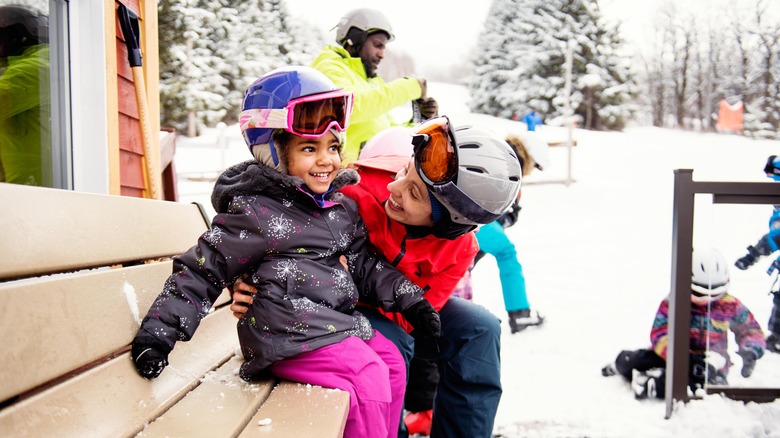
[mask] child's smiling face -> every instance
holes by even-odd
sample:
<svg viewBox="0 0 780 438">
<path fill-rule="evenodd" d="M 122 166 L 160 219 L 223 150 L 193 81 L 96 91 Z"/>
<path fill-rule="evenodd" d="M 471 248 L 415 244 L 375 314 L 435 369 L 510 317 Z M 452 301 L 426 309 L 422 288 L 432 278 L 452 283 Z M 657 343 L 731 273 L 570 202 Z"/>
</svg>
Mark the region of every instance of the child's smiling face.
<svg viewBox="0 0 780 438">
<path fill-rule="evenodd" d="M 340 167 L 341 161 L 339 150 L 339 139 L 330 131 L 319 138 L 305 138 L 293 135 L 286 146 L 287 152 L 287 169 L 289 175 L 301 178 L 309 189 L 316 194 L 321 194 L 327 192 Z"/>
</svg>

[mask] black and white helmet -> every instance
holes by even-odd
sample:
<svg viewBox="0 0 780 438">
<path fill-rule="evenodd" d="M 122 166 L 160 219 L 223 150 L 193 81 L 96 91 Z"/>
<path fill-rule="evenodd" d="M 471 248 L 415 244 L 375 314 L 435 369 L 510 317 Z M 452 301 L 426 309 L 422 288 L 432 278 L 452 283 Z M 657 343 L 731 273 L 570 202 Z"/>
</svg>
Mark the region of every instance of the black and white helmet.
<svg viewBox="0 0 780 438">
<path fill-rule="evenodd" d="M 718 299 L 727 292 L 730 280 L 728 264 L 725 258 L 716 248 L 709 248 L 694 249 L 692 257 L 692 272 L 691 287 L 693 295 L 711 302 Z"/>
<path fill-rule="evenodd" d="M 15 25 L 21 26 L 29 36 L 36 38 L 38 43 L 43 43 L 48 41 L 48 17 L 40 11 L 31 7 L 22 5 L 4 5 L 0 7 L 0 28 L 9 28 Z"/>
<path fill-rule="evenodd" d="M 516 198 L 521 186 L 522 172 L 519 162 L 515 153 L 505 140 L 489 129 L 475 126 L 461 126 L 455 128 L 453 133 L 457 147 L 458 162 L 457 191 L 448 191 L 433 190 L 434 195 L 448 210 L 453 222 L 470 225 L 484 224 L 494 221 L 510 207 Z"/>
<path fill-rule="evenodd" d="M 35 46 L 48 43 L 48 17 L 41 12 L 31 7 L 19 5 L 4 5 L 0 7 L 0 57 L 5 58 L 11 56 L 18 56 L 22 54 L 27 47 Z"/>
<path fill-rule="evenodd" d="M 347 43 L 354 46 L 361 46 L 368 35 L 378 32 L 385 32 L 388 36 L 388 41 L 392 41 L 394 37 L 390 23 L 384 15 L 378 10 L 367 8 L 359 8 L 351 11 L 341 18 L 336 28 L 336 41 L 343 46 Z"/>
</svg>

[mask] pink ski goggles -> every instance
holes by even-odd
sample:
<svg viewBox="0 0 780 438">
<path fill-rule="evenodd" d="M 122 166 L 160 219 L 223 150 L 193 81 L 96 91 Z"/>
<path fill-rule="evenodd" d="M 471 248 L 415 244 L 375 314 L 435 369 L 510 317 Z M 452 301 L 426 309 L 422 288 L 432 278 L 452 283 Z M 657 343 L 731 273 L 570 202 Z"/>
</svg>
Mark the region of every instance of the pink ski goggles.
<svg viewBox="0 0 780 438">
<path fill-rule="evenodd" d="M 353 105 L 353 93 L 342 90 L 337 90 L 329 92 L 301 97 L 290 100 L 286 107 L 281 109 L 250 109 L 240 112 L 239 123 L 242 132 L 248 129 L 259 128 L 282 129 L 299 136 L 307 138 L 319 138 L 326 134 L 330 129 L 335 127 L 339 132 L 344 132 L 348 125 Z"/>
</svg>

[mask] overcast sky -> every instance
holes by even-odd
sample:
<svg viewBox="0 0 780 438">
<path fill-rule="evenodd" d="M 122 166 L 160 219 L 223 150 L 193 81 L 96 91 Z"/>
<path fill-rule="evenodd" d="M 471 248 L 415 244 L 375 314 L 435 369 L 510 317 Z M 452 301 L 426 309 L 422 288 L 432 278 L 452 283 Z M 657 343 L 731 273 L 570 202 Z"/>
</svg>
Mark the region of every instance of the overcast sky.
<svg viewBox="0 0 780 438">
<path fill-rule="evenodd" d="M 475 45 L 491 3 L 485 0 L 479 0 L 466 3 L 467 7 L 462 3 L 443 0 L 396 0 L 392 2 L 373 0 L 288 0 L 287 6 L 290 13 L 303 19 L 320 28 L 328 37 L 329 42 L 335 40 L 335 30 L 330 31 L 344 14 L 354 9 L 364 7 L 374 8 L 383 12 L 391 23 L 396 39 L 388 45 L 389 50 L 402 50 L 410 54 L 418 64 L 452 64 L 459 57 L 465 58 Z"/>
<path fill-rule="evenodd" d="M 446 65 L 458 62 L 458 58 L 466 58 L 475 46 L 491 4 L 491 0 L 478 0 L 465 4 L 444 0 L 396 0 L 391 3 L 377 0 L 288 0 L 287 6 L 291 14 L 303 19 L 316 26 L 327 35 L 330 41 L 335 40 L 335 30 L 331 30 L 345 13 L 354 9 L 364 7 L 374 8 L 383 12 L 391 23 L 396 39 L 388 46 L 390 50 L 401 50 L 410 54 L 418 64 Z M 632 0 L 601 0 L 599 3 L 603 13 L 612 18 L 630 21 L 632 30 L 636 28 L 660 0 L 651 0 L 639 2 Z"/>
<path fill-rule="evenodd" d="M 356 8 L 369 7 L 382 11 L 391 23 L 396 39 L 388 46 L 389 50 L 401 50 L 410 54 L 420 67 L 449 65 L 467 59 L 471 50 L 476 46 L 477 40 L 492 2 L 488 0 L 478 0 L 465 3 L 448 0 L 395 0 L 391 2 L 375 0 L 287 0 L 287 6 L 290 13 L 309 22 L 324 32 L 332 42 L 335 38 L 335 30 L 331 30 L 345 13 Z M 649 31 L 655 11 L 669 0 L 600 0 L 599 5 L 603 15 L 606 19 L 623 21 L 622 34 L 629 42 L 641 40 Z M 674 2 L 676 7 L 683 9 L 708 10 L 724 10 L 724 5 L 749 7 L 755 0 L 688 0 Z M 780 11 L 780 0 L 763 0 L 774 13 Z"/>
</svg>

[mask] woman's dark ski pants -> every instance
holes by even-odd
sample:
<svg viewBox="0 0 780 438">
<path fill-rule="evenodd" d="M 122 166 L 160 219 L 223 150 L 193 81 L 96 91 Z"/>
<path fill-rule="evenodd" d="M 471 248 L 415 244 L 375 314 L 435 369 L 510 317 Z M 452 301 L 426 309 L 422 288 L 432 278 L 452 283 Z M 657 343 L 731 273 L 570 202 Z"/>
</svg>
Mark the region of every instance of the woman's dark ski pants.
<svg viewBox="0 0 780 438">
<path fill-rule="evenodd" d="M 491 437 L 496 413 L 502 392 L 500 377 L 500 320 L 485 308 L 467 300 L 451 297 L 439 312 L 442 324 L 442 336 L 436 340 L 426 339 L 415 340 L 394 323 L 376 312 L 361 310 L 369 319 L 374 327 L 399 347 L 408 367 L 414 350 L 414 357 L 440 362 L 440 378 L 434 399 L 431 437 L 459 437 L 470 438 Z M 402 430 L 400 436 L 404 436 L 406 431 Z"/>
</svg>

